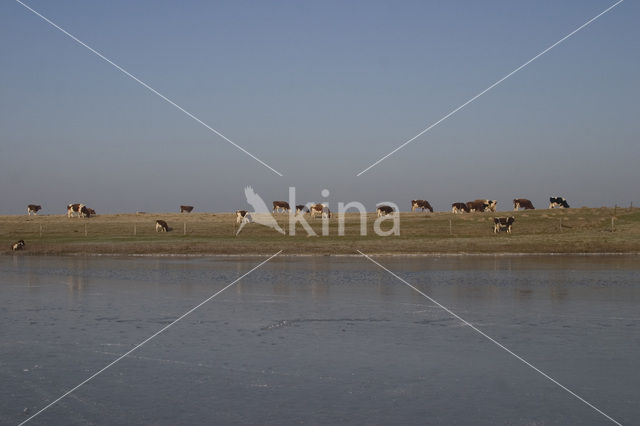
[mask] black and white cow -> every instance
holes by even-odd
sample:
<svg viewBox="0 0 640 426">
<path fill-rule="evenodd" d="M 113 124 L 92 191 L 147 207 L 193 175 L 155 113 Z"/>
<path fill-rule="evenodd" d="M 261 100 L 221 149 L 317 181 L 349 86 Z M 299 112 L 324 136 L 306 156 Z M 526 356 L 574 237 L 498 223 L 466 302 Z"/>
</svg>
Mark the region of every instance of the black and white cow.
<svg viewBox="0 0 640 426">
<path fill-rule="evenodd" d="M 524 208 L 526 210 L 531 210 L 535 209 L 531 201 L 527 199 L 523 199 L 522 198 L 518 199 L 514 199 L 513 201 L 514 207 L 514 211 L 518 211 L 520 208 Z"/>
<path fill-rule="evenodd" d="M 557 197 L 550 197 L 549 199 L 550 203 L 549 205 L 549 209 L 554 208 L 570 208 L 570 207 L 565 198 L 556 196 Z"/>
<path fill-rule="evenodd" d="M 25 244 L 24 240 L 19 240 L 11 245 L 12 250 L 15 251 L 23 250 L 25 246 Z"/>
<path fill-rule="evenodd" d="M 512 224 L 515 220 L 515 217 L 511 216 L 509 217 L 494 217 L 494 233 L 498 233 L 504 231 L 511 235 Z"/>
<path fill-rule="evenodd" d="M 29 204 L 27 210 L 29 217 L 32 213 L 37 216 L 37 212 L 41 210 L 43 208 L 39 205 L 31 204 Z"/>
<path fill-rule="evenodd" d="M 428 201 L 424 200 L 412 200 L 411 203 L 411 210 L 412 212 L 417 209 L 421 209 L 423 211 L 428 210 L 432 213 L 433 213 L 433 209 Z"/>
<path fill-rule="evenodd" d="M 379 217 L 388 215 L 393 213 L 394 211 L 394 209 L 390 206 L 384 205 L 380 205 L 382 206 L 377 207 L 377 216 Z"/>
<path fill-rule="evenodd" d="M 296 205 L 296 214 L 304 214 L 304 213 L 306 206 L 304 205 Z"/>
<path fill-rule="evenodd" d="M 156 220 L 155 228 L 156 232 L 168 232 L 171 230 L 166 221 L 162 220 Z"/>
</svg>

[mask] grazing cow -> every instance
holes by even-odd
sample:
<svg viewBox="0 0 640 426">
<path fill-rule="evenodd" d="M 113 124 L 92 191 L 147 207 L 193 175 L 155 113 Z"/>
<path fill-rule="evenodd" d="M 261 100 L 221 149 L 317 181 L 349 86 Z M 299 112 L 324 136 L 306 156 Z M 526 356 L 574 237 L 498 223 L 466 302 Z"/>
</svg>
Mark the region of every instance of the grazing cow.
<svg viewBox="0 0 640 426">
<path fill-rule="evenodd" d="M 426 210 L 428 210 L 433 213 L 433 209 L 428 201 L 424 200 L 412 200 L 411 203 L 411 209 L 412 213 L 415 209 L 420 209 L 424 212 Z"/>
<path fill-rule="evenodd" d="M 564 197 L 550 197 L 549 201 L 550 199 L 549 209 L 554 208 L 568 208 L 570 207 Z"/>
<path fill-rule="evenodd" d="M 305 205 L 296 205 L 296 214 L 303 213 L 304 213 Z"/>
<path fill-rule="evenodd" d="M 288 202 L 284 201 L 274 201 L 273 204 L 273 213 L 281 212 L 280 211 L 281 208 L 283 213 L 289 212 L 291 210 Z"/>
<path fill-rule="evenodd" d="M 514 207 L 514 211 L 518 211 L 520 208 L 524 208 L 526 210 L 531 210 L 535 209 L 531 201 L 527 199 L 514 199 L 513 201 Z"/>
<path fill-rule="evenodd" d="M 67 207 L 67 214 L 68 218 L 71 218 L 74 214 L 78 217 L 90 217 L 90 215 L 89 211 L 85 205 L 80 203 L 75 203 L 73 204 L 69 204 Z"/>
<path fill-rule="evenodd" d="M 383 205 L 382 205 L 377 208 L 377 216 L 379 217 L 383 216 L 388 215 L 394 212 L 394 210 L 391 206 Z"/>
<path fill-rule="evenodd" d="M 487 203 L 487 200 L 475 200 L 466 203 L 467 209 L 470 212 L 478 211 L 479 212 L 483 212 L 489 207 L 489 203 Z"/>
<path fill-rule="evenodd" d="M 30 216 L 32 212 L 35 215 L 37 215 L 37 212 L 41 210 L 42 207 L 40 205 L 30 204 L 29 204 L 27 209 L 29 217 Z"/>
<path fill-rule="evenodd" d="M 193 206 L 181 205 L 180 208 L 180 213 L 190 213 L 192 212 L 194 208 Z"/>
<path fill-rule="evenodd" d="M 24 240 L 19 240 L 11 245 L 13 251 L 16 251 L 23 250 L 25 246 L 25 244 Z"/>
<path fill-rule="evenodd" d="M 248 211 L 244 210 L 236 210 L 236 223 L 239 224 L 243 222 L 244 221 L 248 221 L 250 220 L 250 216 L 246 216 L 248 215 Z"/>
<path fill-rule="evenodd" d="M 319 215 L 323 218 L 331 218 L 331 213 L 327 205 L 325 204 L 313 204 L 309 207 L 309 211 L 312 218 L 314 218 L 318 215 Z"/>
<path fill-rule="evenodd" d="M 162 220 L 156 220 L 155 228 L 156 232 L 168 232 L 171 230 L 168 225 L 166 221 Z"/>
<path fill-rule="evenodd" d="M 499 233 L 497 232 L 505 231 L 509 234 L 511 234 L 511 230 L 513 222 L 515 221 L 515 217 L 512 216 L 508 217 L 494 217 L 494 233 Z"/>
<path fill-rule="evenodd" d="M 87 213 L 88 213 L 87 217 L 94 216 L 96 215 L 96 213 L 94 209 L 90 208 L 87 207 Z"/>
<path fill-rule="evenodd" d="M 455 214 L 460 213 L 469 212 L 469 210 L 466 203 L 458 202 L 452 204 L 452 213 Z"/>
</svg>

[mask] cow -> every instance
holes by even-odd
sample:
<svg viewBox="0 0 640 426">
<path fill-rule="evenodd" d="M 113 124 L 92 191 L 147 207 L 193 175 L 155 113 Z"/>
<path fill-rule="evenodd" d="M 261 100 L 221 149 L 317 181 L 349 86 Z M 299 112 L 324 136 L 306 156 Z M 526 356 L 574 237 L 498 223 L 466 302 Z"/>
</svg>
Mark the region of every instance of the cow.
<svg viewBox="0 0 640 426">
<path fill-rule="evenodd" d="M 412 213 L 415 209 L 420 209 L 424 212 L 425 210 L 429 210 L 432 214 L 433 213 L 433 209 L 428 201 L 424 200 L 412 200 L 411 203 L 411 209 Z"/>
<path fill-rule="evenodd" d="M 487 200 L 473 200 L 475 201 L 470 201 L 466 203 L 467 209 L 470 212 L 478 211 L 479 212 L 483 212 L 489 207 L 489 203 L 487 203 Z"/>
<path fill-rule="evenodd" d="M 90 217 L 90 215 L 89 211 L 85 205 L 80 203 L 76 203 L 72 204 L 67 205 L 67 214 L 68 218 L 70 218 L 75 214 L 78 218 L 83 217 Z"/>
<path fill-rule="evenodd" d="M 246 216 L 248 215 L 248 211 L 244 210 L 236 210 L 236 224 L 239 224 L 243 222 L 244 221 L 248 221 L 250 217 L 251 216 Z"/>
<path fill-rule="evenodd" d="M 190 213 L 192 212 L 194 208 L 193 206 L 181 205 L 180 208 L 180 213 Z"/>
<path fill-rule="evenodd" d="M 319 215 L 323 218 L 331 218 L 331 213 L 327 205 L 325 204 L 313 204 L 309 207 L 309 211 L 312 218 L 314 218 L 318 215 Z"/>
<path fill-rule="evenodd" d="M 35 215 L 37 215 L 37 212 L 41 210 L 43 208 L 39 205 L 31 204 L 29 204 L 27 210 L 29 216 L 30 216 L 32 212 Z"/>
<path fill-rule="evenodd" d="M 291 210 L 288 202 L 284 201 L 274 201 L 273 204 L 273 213 L 281 212 L 280 211 L 281 208 L 283 213 L 289 212 Z"/>
<path fill-rule="evenodd" d="M 304 205 L 296 205 L 296 214 L 302 213 L 303 215 L 306 206 Z"/>
<path fill-rule="evenodd" d="M 514 207 L 514 211 L 518 211 L 520 208 L 524 208 L 526 210 L 531 210 L 535 209 L 531 201 L 527 199 L 514 199 L 513 201 Z"/>
<path fill-rule="evenodd" d="M 455 214 L 460 213 L 469 212 L 469 210 L 466 203 L 458 202 L 452 204 L 452 213 Z"/>
<path fill-rule="evenodd" d="M 508 217 L 494 217 L 494 233 L 498 233 L 502 231 L 506 231 L 510 235 L 513 222 L 515 221 L 515 217 L 512 216 Z"/>
<path fill-rule="evenodd" d="M 168 232 L 171 230 L 166 221 L 162 220 L 156 220 L 155 228 L 156 232 Z"/>
<path fill-rule="evenodd" d="M 23 250 L 25 246 L 25 244 L 24 240 L 19 240 L 11 245 L 12 251 L 16 251 Z"/>
<path fill-rule="evenodd" d="M 87 207 L 87 213 L 88 213 L 87 217 L 94 216 L 96 215 L 96 213 L 94 209 L 90 208 Z"/>
<path fill-rule="evenodd" d="M 489 206 L 485 209 L 489 211 L 495 212 L 497 207 L 497 200 L 484 200 L 488 205 Z"/>
<path fill-rule="evenodd" d="M 554 208 L 570 208 L 565 198 L 556 196 L 557 197 L 550 197 L 549 200 L 550 200 L 549 209 Z"/>
<path fill-rule="evenodd" d="M 394 210 L 391 206 L 383 205 L 382 205 L 377 208 L 377 216 L 379 217 L 383 216 L 388 215 L 394 212 Z"/>
</svg>

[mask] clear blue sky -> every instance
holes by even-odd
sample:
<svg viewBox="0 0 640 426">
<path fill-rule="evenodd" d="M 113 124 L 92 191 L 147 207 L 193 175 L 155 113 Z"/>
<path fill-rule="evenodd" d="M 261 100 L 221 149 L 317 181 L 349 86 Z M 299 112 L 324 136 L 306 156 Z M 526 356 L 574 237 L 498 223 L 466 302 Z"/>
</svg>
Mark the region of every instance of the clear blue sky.
<svg viewBox="0 0 640 426">
<path fill-rule="evenodd" d="M 639 137 L 640 5 L 628 0 L 384 162 L 358 178 L 358 172 L 615 2 L 600 0 L 563 1 L 313 2 L 173 1 L 151 2 L 25 1 L 31 6 L 283 173 L 280 178 L 64 35 L 14 1 L 0 2 L 0 214 L 24 213 L 27 203 L 43 204 L 44 213 L 61 214 L 68 202 L 85 202 L 99 212 L 176 211 L 179 204 L 192 204 L 200 211 L 227 211 L 247 207 L 242 188 L 251 184 L 265 200 L 286 199 L 289 185 L 298 187 L 299 202 L 320 201 L 323 187 L 331 190 L 330 202 L 363 201 L 373 210 L 376 202 L 392 200 L 408 210 L 410 198 L 427 198 L 437 210 L 447 210 L 452 202 L 481 198 L 498 199 L 503 209 L 515 197 L 530 198 L 538 208 L 546 206 L 549 195 L 564 195 L 573 206 L 640 205 Z"/>
</svg>

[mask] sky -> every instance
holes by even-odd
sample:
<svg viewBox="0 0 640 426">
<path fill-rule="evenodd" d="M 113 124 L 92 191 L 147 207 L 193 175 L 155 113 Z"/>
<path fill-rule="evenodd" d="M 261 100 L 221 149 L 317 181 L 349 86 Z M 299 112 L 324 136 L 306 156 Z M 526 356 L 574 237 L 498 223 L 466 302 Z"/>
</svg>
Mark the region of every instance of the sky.
<svg viewBox="0 0 640 426">
<path fill-rule="evenodd" d="M 24 2 L 284 175 L 280 177 L 14 1 L 0 1 L 0 214 L 24 214 L 28 203 L 42 204 L 44 214 L 63 214 L 68 203 L 83 202 L 101 213 L 134 212 L 177 212 L 180 204 L 195 205 L 195 211 L 229 211 L 248 208 L 243 189 L 249 185 L 268 202 L 288 199 L 288 187 L 296 186 L 297 203 L 360 201 L 373 211 L 377 203 L 390 201 L 409 211 L 411 199 L 427 199 L 439 211 L 449 210 L 452 202 L 497 198 L 499 209 L 510 209 L 512 198 L 529 198 L 536 207 L 546 207 L 549 196 L 563 195 L 573 207 L 640 205 L 639 137 L 640 4 L 627 0 L 361 176 L 359 172 L 616 2 L 603 0 L 557 1 L 303 1 L 198 1 L 110 2 L 28 0 Z M 331 191 L 328 199 L 320 196 L 323 189 Z"/>
</svg>

